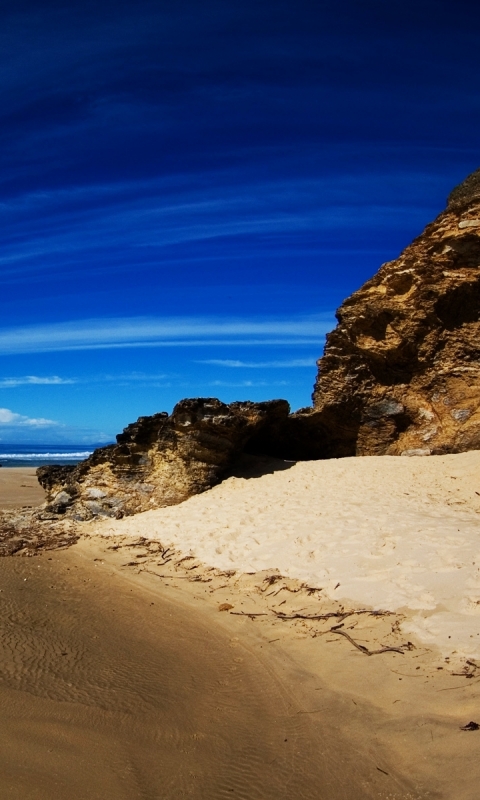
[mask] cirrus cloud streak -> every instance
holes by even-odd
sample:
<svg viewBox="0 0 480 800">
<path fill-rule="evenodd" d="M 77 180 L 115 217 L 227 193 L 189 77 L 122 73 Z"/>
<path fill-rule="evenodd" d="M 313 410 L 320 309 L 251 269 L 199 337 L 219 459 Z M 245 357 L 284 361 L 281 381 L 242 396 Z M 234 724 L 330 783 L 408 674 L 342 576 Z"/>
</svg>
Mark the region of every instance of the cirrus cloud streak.
<svg viewBox="0 0 480 800">
<path fill-rule="evenodd" d="M 58 385 L 70 385 L 78 382 L 73 379 L 67 379 L 56 376 L 42 377 L 31 375 L 28 376 L 0 378 L 0 388 L 15 388 L 21 386 L 36 386 L 45 385 L 49 386 Z"/>
<path fill-rule="evenodd" d="M 314 358 L 310 359 L 294 359 L 273 361 L 257 362 L 247 362 L 239 360 L 227 359 L 212 359 L 197 361 L 200 363 L 230 368 L 251 368 L 255 369 L 274 368 L 279 368 L 283 369 L 288 368 L 311 368 L 315 366 L 316 361 Z"/>
<path fill-rule="evenodd" d="M 165 318 L 139 317 L 104 319 L 91 319 L 21 327 L 0 330 L 0 354 L 33 353 L 78 350 L 142 347 L 224 345 L 240 344 L 245 345 L 265 345 L 272 344 L 299 345 L 320 344 L 334 323 L 333 313 L 292 318 L 251 319 L 199 318 Z"/>
</svg>

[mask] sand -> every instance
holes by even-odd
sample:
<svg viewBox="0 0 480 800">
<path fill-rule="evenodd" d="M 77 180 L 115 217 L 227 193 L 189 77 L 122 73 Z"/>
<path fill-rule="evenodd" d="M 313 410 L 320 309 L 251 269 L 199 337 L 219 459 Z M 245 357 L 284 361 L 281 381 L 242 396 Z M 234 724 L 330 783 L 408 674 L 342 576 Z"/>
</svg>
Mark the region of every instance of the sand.
<svg viewBox="0 0 480 800">
<path fill-rule="evenodd" d="M 2 467 L 0 470 L 0 509 L 8 509 L 20 507 L 34 507 L 41 504 L 45 498 L 45 492 L 37 481 L 35 468 L 22 467 L 6 468 Z"/>
<path fill-rule="evenodd" d="M 145 800 L 236 797 L 255 800 L 338 798 L 347 799 L 382 797 L 386 776 L 377 770 L 377 761 L 388 763 L 335 724 L 343 704 L 325 689 L 320 704 L 329 708 L 319 716 L 317 695 L 305 706 L 303 687 L 303 670 L 291 664 L 286 675 L 262 649 L 268 646 L 263 638 L 221 624 L 202 609 L 192 608 L 195 601 L 157 593 L 158 587 L 127 580 L 112 565 L 92 560 L 92 544 L 35 558 L 3 558 L 0 564 L 0 676 L 0 797 L 46 800 Z M 406 782 L 394 768 L 388 778 L 389 798 L 418 797 L 403 790 Z"/>
<path fill-rule="evenodd" d="M 352 458 L 298 463 L 285 470 L 282 462 L 278 470 L 254 479 L 232 477 L 208 492 L 173 507 L 148 512 L 116 522 L 104 521 L 96 530 L 105 535 L 145 536 L 162 542 L 219 569 L 246 572 L 273 570 L 321 589 L 327 598 L 393 611 L 406 611 L 410 621 L 403 627 L 427 644 L 434 644 L 445 655 L 480 659 L 480 450 L 464 454 L 423 458 L 387 457 Z"/>
<path fill-rule="evenodd" d="M 181 504 L 118 521 L 106 520 L 81 526 L 81 539 L 74 547 L 29 558 L 0 559 L 0 720 L 0 796 L 16 798 L 152 798 L 226 798 L 345 800 L 368 798 L 388 800 L 472 800 L 478 796 L 480 731 L 460 730 L 471 721 L 480 722 L 480 608 L 479 482 L 480 452 L 452 456 L 421 458 L 369 458 L 290 464 L 269 461 L 256 473 L 246 469 L 214 489 Z"/>
<path fill-rule="evenodd" d="M 125 580 L 134 589 L 148 591 L 161 608 L 168 602 L 175 612 L 173 639 L 183 634 L 181 617 L 176 614 L 183 611 L 192 626 L 217 637 L 220 644 L 210 663 L 193 661 L 192 668 L 215 670 L 229 663 L 236 670 L 248 667 L 267 707 L 249 715 L 250 739 L 244 750 L 234 717 L 214 732 L 226 742 L 230 735 L 245 756 L 237 773 L 238 751 L 230 744 L 225 748 L 220 782 L 216 782 L 216 761 L 208 784 L 189 787 L 193 798 L 230 796 L 232 788 L 240 797 L 331 800 L 369 797 L 378 800 L 424 800 L 428 798 L 470 800 L 477 797 L 480 778 L 479 733 L 460 730 L 472 720 L 479 722 L 480 686 L 475 667 L 468 667 L 469 678 L 435 649 L 402 632 L 403 615 L 344 614 L 355 609 L 324 597 L 321 592 L 292 579 L 284 579 L 268 571 L 247 575 L 216 570 L 145 540 L 92 535 L 67 552 L 68 558 L 82 559 L 86 567 L 93 565 L 101 586 L 114 580 L 116 592 Z M 228 676 L 219 679 L 224 687 L 224 702 L 230 707 L 243 703 L 244 677 L 235 672 L 241 683 L 238 695 Z M 353 640 L 377 655 L 368 656 L 338 632 L 344 630 Z M 203 768 L 208 770 L 212 753 L 207 749 L 202 752 Z M 188 751 L 175 762 L 178 770 L 188 762 Z M 185 630 L 184 651 L 188 651 L 192 628 Z M 229 773 L 235 773 L 236 785 L 223 782 Z M 310 618 L 330 614 L 341 614 L 324 620 Z M 186 705 L 175 721 L 181 726 Z M 197 676 L 196 687 L 202 692 L 202 679 Z M 282 749 L 287 743 L 293 745 L 288 754 Z M 155 634 L 162 639 L 161 622 Z M 251 709 L 247 694 L 245 714 Z M 213 713 L 207 700 L 206 715 Z M 387 645 L 401 650 L 382 650 Z M 266 753 L 266 741 L 273 747 Z M 281 736 L 271 738 L 280 728 Z M 195 634 L 190 645 L 195 648 Z"/>
</svg>

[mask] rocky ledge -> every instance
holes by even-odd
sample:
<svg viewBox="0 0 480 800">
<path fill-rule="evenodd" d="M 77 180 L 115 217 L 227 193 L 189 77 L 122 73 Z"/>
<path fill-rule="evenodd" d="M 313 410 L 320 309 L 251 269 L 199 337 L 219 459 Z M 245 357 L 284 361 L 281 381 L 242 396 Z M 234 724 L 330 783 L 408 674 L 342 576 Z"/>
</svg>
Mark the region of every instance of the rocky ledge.
<svg viewBox="0 0 480 800">
<path fill-rule="evenodd" d="M 283 400 L 260 403 L 240 402 L 227 405 L 214 398 L 186 399 L 177 404 L 171 415 L 159 413 L 149 417 L 141 417 L 117 436 L 117 444 L 98 449 L 89 458 L 75 466 L 48 466 L 37 469 L 38 480 L 47 492 L 47 502 L 43 515 L 64 515 L 79 520 L 86 520 L 96 516 L 109 516 L 117 518 L 149 509 L 176 504 L 217 484 L 227 476 L 242 452 L 258 452 L 257 440 L 275 440 L 289 414 L 289 404 Z"/>
</svg>

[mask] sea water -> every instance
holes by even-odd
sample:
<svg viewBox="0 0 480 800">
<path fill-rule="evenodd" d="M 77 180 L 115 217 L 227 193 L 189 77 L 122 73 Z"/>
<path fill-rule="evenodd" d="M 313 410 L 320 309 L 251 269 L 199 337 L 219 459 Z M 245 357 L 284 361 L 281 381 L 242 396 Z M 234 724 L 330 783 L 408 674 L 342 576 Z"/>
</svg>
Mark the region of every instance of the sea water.
<svg viewBox="0 0 480 800">
<path fill-rule="evenodd" d="M 4 467 L 37 467 L 49 464 L 66 465 L 73 465 L 85 459 L 98 447 L 103 445 L 96 444 L 66 445 L 50 444 L 6 444 L 0 442 L 0 465 Z"/>
</svg>

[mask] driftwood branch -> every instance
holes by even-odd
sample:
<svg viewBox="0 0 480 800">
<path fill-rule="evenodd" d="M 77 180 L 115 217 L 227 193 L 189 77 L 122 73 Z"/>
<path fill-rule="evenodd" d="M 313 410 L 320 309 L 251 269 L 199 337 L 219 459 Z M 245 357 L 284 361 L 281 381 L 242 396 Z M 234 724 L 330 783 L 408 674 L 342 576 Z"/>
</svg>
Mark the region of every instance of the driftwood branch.
<svg viewBox="0 0 480 800">
<path fill-rule="evenodd" d="M 391 614 L 393 612 L 371 610 L 365 609 L 367 610 L 357 610 L 345 612 L 337 611 L 339 612 L 330 612 L 326 614 L 314 615 L 306 615 L 298 613 L 290 614 L 290 615 L 274 610 L 273 613 L 278 617 L 285 620 L 299 619 L 310 620 L 324 620 L 332 618 L 338 618 L 341 620 L 353 615 L 365 614 L 369 614 L 373 616 L 386 616 Z"/>
<path fill-rule="evenodd" d="M 404 655 L 404 651 L 402 649 L 394 647 L 386 647 L 376 650 L 371 650 L 355 641 L 351 636 L 344 631 L 337 629 L 333 628 L 328 631 L 334 634 L 343 636 L 357 649 L 361 652 L 368 656 L 371 656 L 377 654 L 381 654 L 387 652 L 396 652 Z"/>
<path fill-rule="evenodd" d="M 144 568 L 139 570 L 139 572 L 145 572 L 160 578 L 163 579 L 179 580 L 180 579 L 191 580 L 190 576 L 180 576 L 174 573 L 170 574 L 161 574 L 149 569 Z M 129 564 L 125 565 L 129 567 Z"/>
<path fill-rule="evenodd" d="M 244 616 L 250 617 L 250 618 L 262 616 L 267 616 L 267 613 L 265 612 L 256 613 L 252 612 L 251 613 L 242 611 L 238 612 L 231 611 L 230 613 L 233 615 Z"/>
</svg>

